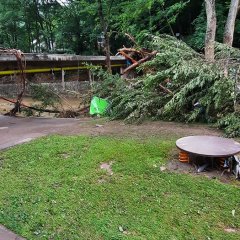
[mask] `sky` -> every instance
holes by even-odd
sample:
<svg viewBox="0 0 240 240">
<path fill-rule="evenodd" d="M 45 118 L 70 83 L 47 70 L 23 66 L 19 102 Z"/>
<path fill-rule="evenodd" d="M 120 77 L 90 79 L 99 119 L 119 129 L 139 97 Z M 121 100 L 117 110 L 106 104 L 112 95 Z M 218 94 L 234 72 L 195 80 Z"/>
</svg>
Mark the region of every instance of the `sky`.
<svg viewBox="0 0 240 240">
<path fill-rule="evenodd" d="M 59 4 L 63 5 L 62 6 L 67 4 L 68 0 L 58 0 L 56 1 L 60 3 Z"/>
</svg>

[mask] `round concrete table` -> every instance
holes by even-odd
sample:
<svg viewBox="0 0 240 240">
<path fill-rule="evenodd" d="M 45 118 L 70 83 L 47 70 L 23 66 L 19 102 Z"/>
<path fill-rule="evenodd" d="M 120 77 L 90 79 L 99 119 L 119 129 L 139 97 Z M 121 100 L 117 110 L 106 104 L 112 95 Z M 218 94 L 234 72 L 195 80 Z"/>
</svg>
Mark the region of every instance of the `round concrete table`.
<svg viewBox="0 0 240 240">
<path fill-rule="evenodd" d="M 213 136 L 189 136 L 177 140 L 176 142 L 176 146 L 181 150 L 185 152 L 194 154 L 207 157 L 228 157 L 240 153 L 240 143 L 237 142 L 233 140 L 225 138 Z"/>
</svg>

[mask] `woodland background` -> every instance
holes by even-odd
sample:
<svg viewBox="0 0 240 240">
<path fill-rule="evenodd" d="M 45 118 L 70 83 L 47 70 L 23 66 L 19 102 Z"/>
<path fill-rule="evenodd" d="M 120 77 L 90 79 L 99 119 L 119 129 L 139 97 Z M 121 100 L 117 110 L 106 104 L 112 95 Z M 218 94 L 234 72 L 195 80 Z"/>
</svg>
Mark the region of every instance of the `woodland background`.
<svg viewBox="0 0 240 240">
<path fill-rule="evenodd" d="M 98 4 L 99 1 L 93 0 L 71 0 L 67 1 L 47 0 L 0 0 L 0 45 L 4 47 L 15 48 L 20 49 L 25 52 L 51 52 L 85 54 L 100 54 L 97 44 L 97 40 L 102 32 L 102 25 L 99 17 Z M 102 0 L 103 10 L 105 21 L 108 25 L 108 30 L 110 33 L 110 40 L 111 52 L 115 55 L 117 48 L 120 48 L 123 44 L 127 45 L 129 40 L 124 34 L 128 33 L 134 36 L 138 42 L 144 41 L 146 33 L 153 34 L 160 33 L 164 33 L 178 36 L 192 47 L 198 51 L 203 51 L 206 29 L 206 12 L 204 0 L 130 0 Z M 229 9 L 230 0 L 216 1 L 217 27 L 216 40 L 222 43 L 224 28 Z M 240 16 L 236 18 L 234 41 L 233 46 L 240 47 Z"/>
</svg>

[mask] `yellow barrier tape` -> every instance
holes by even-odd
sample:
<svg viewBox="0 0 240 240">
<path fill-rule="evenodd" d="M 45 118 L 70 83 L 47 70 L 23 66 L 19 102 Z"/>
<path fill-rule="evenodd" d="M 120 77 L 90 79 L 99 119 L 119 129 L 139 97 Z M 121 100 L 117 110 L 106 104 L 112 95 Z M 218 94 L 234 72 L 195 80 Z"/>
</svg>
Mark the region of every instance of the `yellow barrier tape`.
<svg viewBox="0 0 240 240">
<path fill-rule="evenodd" d="M 41 73 L 55 71 L 63 71 L 61 70 L 67 71 L 83 69 L 88 69 L 95 68 L 100 66 L 102 65 L 96 65 L 94 66 L 85 66 L 69 67 L 55 68 L 51 68 L 33 69 L 28 69 L 23 72 L 28 73 Z M 6 71 L 0 71 L 0 75 L 9 75 L 18 74 L 22 71 L 18 70 L 8 70 Z M 111 67 L 120 67 L 125 66 L 122 64 L 114 64 L 116 65 L 111 65 Z"/>
</svg>

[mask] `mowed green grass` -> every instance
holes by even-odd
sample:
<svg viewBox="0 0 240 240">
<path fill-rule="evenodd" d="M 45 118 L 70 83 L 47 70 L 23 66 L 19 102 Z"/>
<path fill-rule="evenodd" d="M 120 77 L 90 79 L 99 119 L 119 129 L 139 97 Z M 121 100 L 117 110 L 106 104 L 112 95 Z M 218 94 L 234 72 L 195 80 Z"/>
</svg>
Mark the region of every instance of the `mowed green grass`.
<svg viewBox="0 0 240 240">
<path fill-rule="evenodd" d="M 0 223 L 28 239 L 98 239 L 230 239 L 240 239 L 239 232 L 228 233 L 223 229 L 230 228 L 235 230 L 240 228 L 240 189 L 235 186 L 224 184 L 214 180 L 182 174 L 177 174 L 165 171 L 161 172 L 160 168 L 168 159 L 168 154 L 175 146 L 175 141 L 166 141 L 162 139 L 148 139 L 144 140 L 120 139 L 109 137 L 73 137 L 51 136 L 34 141 L 30 143 L 10 149 L 0 154 L 1 161 L 0 176 Z M 100 168 L 101 162 L 113 162 L 112 169 L 114 174 L 112 176 Z M 236 214 L 231 214 L 234 209 Z"/>
</svg>

